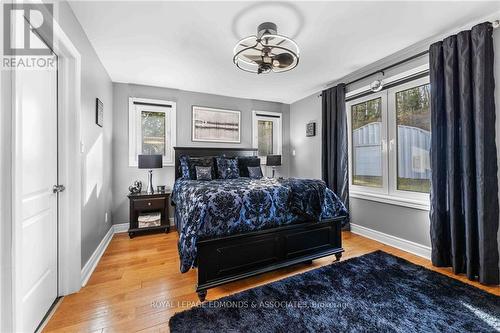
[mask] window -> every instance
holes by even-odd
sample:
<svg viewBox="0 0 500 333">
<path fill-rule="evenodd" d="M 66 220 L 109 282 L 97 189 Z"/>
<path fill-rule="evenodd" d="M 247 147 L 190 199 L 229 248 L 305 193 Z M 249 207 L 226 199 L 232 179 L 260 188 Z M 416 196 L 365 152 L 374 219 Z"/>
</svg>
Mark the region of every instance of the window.
<svg viewBox="0 0 500 333">
<path fill-rule="evenodd" d="M 263 156 L 272 155 L 273 153 L 273 128 L 274 122 L 269 120 L 257 120 L 258 124 L 258 151 L 259 155 Z"/>
<path fill-rule="evenodd" d="M 175 144 L 175 126 L 176 104 L 173 102 L 134 98 L 129 98 L 129 166 L 137 166 L 138 160 L 136 155 L 143 154 L 159 154 L 163 155 L 163 166 L 174 166 L 174 155 L 173 148 Z"/>
<path fill-rule="evenodd" d="M 166 151 L 165 128 L 165 112 L 159 112 L 141 110 L 141 134 L 142 154 L 158 154 L 165 155 Z"/>
<path fill-rule="evenodd" d="M 282 149 L 282 113 L 259 111 L 253 111 L 253 147 L 258 149 L 258 155 L 261 159 L 261 164 L 266 164 L 266 155 L 281 155 Z"/>
<path fill-rule="evenodd" d="M 430 189 L 430 108 L 429 101 L 430 93 L 430 88 L 429 84 L 423 85 L 395 92 L 395 112 L 397 129 L 396 133 L 397 149 L 397 190 L 429 193 Z"/>
<path fill-rule="evenodd" d="M 353 164 L 353 176 L 352 183 L 359 186 L 383 187 L 382 162 L 382 145 L 381 141 L 382 111 L 382 99 L 379 97 L 351 106 L 353 157 L 352 155 Z"/>
<path fill-rule="evenodd" d="M 346 107 L 350 137 L 349 147 L 350 183 L 354 197 L 358 197 L 411 206 L 424 209 L 428 207 L 430 184 L 430 87 L 428 78 L 423 78 L 348 102 Z"/>
</svg>

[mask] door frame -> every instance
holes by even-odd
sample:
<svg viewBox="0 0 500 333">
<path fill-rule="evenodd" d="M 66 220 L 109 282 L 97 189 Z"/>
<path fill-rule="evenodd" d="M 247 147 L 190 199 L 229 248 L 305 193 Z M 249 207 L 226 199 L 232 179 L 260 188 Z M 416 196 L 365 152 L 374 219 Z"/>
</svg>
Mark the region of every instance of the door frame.
<svg viewBox="0 0 500 333">
<path fill-rule="evenodd" d="M 59 183 L 65 185 L 66 190 L 59 195 L 58 216 L 58 296 L 62 296 L 76 292 L 81 288 L 81 217 L 82 213 L 81 194 L 82 185 L 81 168 L 81 89 L 81 57 L 76 47 L 62 30 L 57 21 L 53 17 L 53 51 L 58 57 L 59 66 L 58 71 L 58 174 Z M 20 188 L 20 170 L 22 165 L 21 152 L 21 138 L 20 105 L 16 95 L 16 71 L 13 69 L 11 83 L 12 105 L 12 136 L 11 165 L 12 181 L 11 186 L 12 204 L 11 208 L 12 220 L 12 251 L 11 255 L 12 271 L 12 331 L 20 331 L 23 316 L 20 297 L 20 264 L 22 250 L 20 221 L 21 217 Z M 46 31 L 39 31 L 41 39 L 47 39 Z M 51 17 L 50 13 L 44 13 L 44 17 Z"/>
</svg>

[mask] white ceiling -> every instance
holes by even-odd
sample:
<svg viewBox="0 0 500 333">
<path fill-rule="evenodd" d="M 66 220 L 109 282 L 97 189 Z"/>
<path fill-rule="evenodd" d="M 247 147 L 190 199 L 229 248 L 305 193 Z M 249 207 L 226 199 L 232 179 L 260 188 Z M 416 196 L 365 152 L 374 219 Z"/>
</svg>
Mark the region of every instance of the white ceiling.
<svg viewBox="0 0 500 333">
<path fill-rule="evenodd" d="M 323 89 L 326 83 L 342 77 L 373 62 L 420 41 L 500 10 L 500 2 L 146 2 L 142 1 L 110 2 L 71 2 L 72 8 L 113 81 L 165 87 L 230 96 L 290 103 Z M 238 39 L 256 33 L 256 25 L 269 20 L 277 24 L 279 33 L 294 38 L 301 48 L 300 64 L 293 71 L 277 74 L 257 75 L 238 70 L 232 62 L 232 50 Z"/>
</svg>

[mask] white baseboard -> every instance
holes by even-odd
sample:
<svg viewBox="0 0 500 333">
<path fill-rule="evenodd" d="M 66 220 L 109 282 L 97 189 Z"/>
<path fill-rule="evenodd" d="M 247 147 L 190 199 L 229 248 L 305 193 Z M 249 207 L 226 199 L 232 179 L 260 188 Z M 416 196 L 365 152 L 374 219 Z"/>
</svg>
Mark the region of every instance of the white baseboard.
<svg viewBox="0 0 500 333">
<path fill-rule="evenodd" d="M 129 223 L 122 223 L 120 224 L 115 224 L 113 225 L 114 231 L 114 233 L 123 233 L 128 231 L 129 227 Z"/>
<path fill-rule="evenodd" d="M 129 223 L 121 223 L 112 225 L 94 252 L 81 271 L 81 284 L 83 288 L 88 281 L 109 244 L 114 234 L 127 232 L 129 228 Z M 174 226 L 174 219 L 169 217 L 170 226 Z"/>
<path fill-rule="evenodd" d="M 81 271 L 81 283 L 82 287 L 86 285 L 92 273 L 95 269 L 97 265 L 109 244 L 115 232 L 112 225 L 94 252 Z"/>
<path fill-rule="evenodd" d="M 404 239 L 375 230 L 362 226 L 354 224 L 351 224 L 351 232 L 380 242 L 405 251 L 419 256 L 430 260 L 431 254 L 431 248 L 427 246 L 420 244 Z"/>
</svg>

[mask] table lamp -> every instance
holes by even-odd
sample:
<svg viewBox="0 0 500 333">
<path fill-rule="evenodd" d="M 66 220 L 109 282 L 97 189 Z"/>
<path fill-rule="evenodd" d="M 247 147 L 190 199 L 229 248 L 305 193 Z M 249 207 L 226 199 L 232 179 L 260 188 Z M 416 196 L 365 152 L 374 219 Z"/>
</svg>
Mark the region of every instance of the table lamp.
<svg viewBox="0 0 500 333">
<path fill-rule="evenodd" d="M 142 154 L 138 155 L 138 168 L 141 169 L 149 169 L 148 182 L 147 190 L 147 194 L 153 194 L 154 192 L 152 181 L 152 169 L 161 168 L 162 168 L 162 155 L 145 155 Z"/>
<path fill-rule="evenodd" d="M 281 166 L 281 155 L 267 155 L 266 162 L 266 166 L 271 166 L 272 168 L 272 178 L 276 177 L 275 176 L 275 170 L 276 166 Z"/>
</svg>

